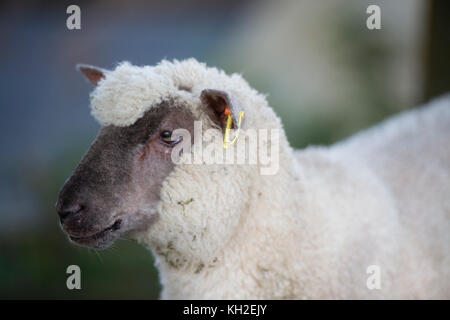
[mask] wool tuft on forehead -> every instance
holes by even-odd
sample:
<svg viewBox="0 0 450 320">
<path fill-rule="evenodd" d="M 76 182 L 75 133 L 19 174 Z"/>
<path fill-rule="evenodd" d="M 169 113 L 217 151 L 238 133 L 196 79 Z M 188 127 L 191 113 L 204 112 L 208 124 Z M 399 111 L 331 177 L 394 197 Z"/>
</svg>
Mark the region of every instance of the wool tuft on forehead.
<svg viewBox="0 0 450 320">
<path fill-rule="evenodd" d="M 187 60 L 171 62 L 164 60 L 155 66 L 135 66 L 127 62 L 122 62 L 113 70 L 107 73 L 105 78 L 101 80 L 91 95 L 91 112 L 101 125 L 129 126 L 133 124 L 151 108 L 168 99 L 183 99 L 192 109 L 196 109 L 200 104 L 200 92 L 206 88 L 212 88 L 230 91 L 237 95 L 246 96 L 250 93 L 257 94 L 239 74 L 226 75 L 223 71 L 208 67 L 192 58 Z M 198 110 L 192 110 L 195 114 Z"/>
</svg>

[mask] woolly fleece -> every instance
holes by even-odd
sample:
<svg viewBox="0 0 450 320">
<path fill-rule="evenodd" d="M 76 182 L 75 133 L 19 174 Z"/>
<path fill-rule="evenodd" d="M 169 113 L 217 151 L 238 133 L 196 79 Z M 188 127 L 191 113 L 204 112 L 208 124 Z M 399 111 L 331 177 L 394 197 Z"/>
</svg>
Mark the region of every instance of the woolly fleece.
<svg viewBox="0 0 450 320">
<path fill-rule="evenodd" d="M 216 299 L 397 298 L 450 298 L 450 97 L 444 97 L 423 108 L 403 113 L 371 129 L 330 147 L 312 147 L 296 152 L 289 146 L 279 119 L 268 105 L 265 97 L 252 89 L 239 74 L 228 76 L 223 72 L 190 59 L 185 61 L 163 62 L 154 67 L 139 67 L 123 62 L 103 80 L 92 94 L 92 113 L 102 125 L 129 126 L 141 117 L 146 110 L 166 99 L 181 102 L 199 119 L 205 120 L 203 129 L 214 128 L 203 110 L 199 97 L 202 90 L 208 88 L 223 90 L 236 96 L 246 111 L 246 128 L 280 128 L 280 168 L 275 175 L 260 175 L 258 165 L 179 164 L 164 182 L 158 207 L 159 219 L 149 230 L 137 233 L 133 236 L 154 252 L 163 287 L 162 299 Z M 369 275 L 365 272 L 370 265 L 379 265 L 381 272 L 381 289 L 369 290 L 365 284 Z M 266 137 L 262 143 L 272 145 L 271 137 Z M 218 129 L 213 134 L 222 135 Z"/>
</svg>

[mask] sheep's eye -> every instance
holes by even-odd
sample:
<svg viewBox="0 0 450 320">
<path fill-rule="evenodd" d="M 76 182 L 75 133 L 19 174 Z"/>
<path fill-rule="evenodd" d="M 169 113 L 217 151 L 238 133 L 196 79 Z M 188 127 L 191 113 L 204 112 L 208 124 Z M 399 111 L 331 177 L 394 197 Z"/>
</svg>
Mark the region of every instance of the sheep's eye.
<svg viewBox="0 0 450 320">
<path fill-rule="evenodd" d="M 166 141 L 170 141 L 172 133 L 169 131 L 163 131 L 160 136 L 161 136 L 162 139 Z"/>
<path fill-rule="evenodd" d="M 176 139 L 176 140 L 171 140 L 172 132 L 168 131 L 162 131 L 160 135 L 160 139 L 165 143 L 171 146 L 175 145 L 176 144 L 181 141 L 182 137 L 181 136 Z"/>
</svg>

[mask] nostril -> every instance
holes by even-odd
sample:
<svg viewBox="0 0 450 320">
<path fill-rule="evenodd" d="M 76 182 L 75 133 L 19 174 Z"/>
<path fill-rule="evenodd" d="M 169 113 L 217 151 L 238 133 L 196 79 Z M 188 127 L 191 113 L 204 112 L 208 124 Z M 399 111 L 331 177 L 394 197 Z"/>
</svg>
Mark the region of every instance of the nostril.
<svg viewBox="0 0 450 320">
<path fill-rule="evenodd" d="M 122 221 L 120 218 L 119 220 L 118 220 L 113 224 L 111 228 L 115 231 L 120 229 Z"/>
<path fill-rule="evenodd" d="M 73 215 L 79 213 L 84 210 L 85 210 L 85 207 L 83 205 L 79 204 L 73 204 L 75 205 L 71 205 L 64 207 L 60 208 L 60 209 L 58 212 L 60 219 L 61 223 L 63 223 L 65 219 L 71 215 Z"/>
</svg>

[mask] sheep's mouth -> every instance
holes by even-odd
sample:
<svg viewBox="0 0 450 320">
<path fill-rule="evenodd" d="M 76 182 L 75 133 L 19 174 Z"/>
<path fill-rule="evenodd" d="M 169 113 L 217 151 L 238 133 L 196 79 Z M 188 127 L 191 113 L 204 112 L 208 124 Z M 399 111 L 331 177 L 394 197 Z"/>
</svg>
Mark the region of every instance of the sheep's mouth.
<svg viewBox="0 0 450 320">
<path fill-rule="evenodd" d="M 87 236 L 79 236 L 69 235 L 70 240 L 79 245 L 100 249 L 105 248 L 111 245 L 120 235 L 118 231 L 121 229 L 122 220 L 118 219 L 110 226 L 97 233 Z"/>
</svg>

